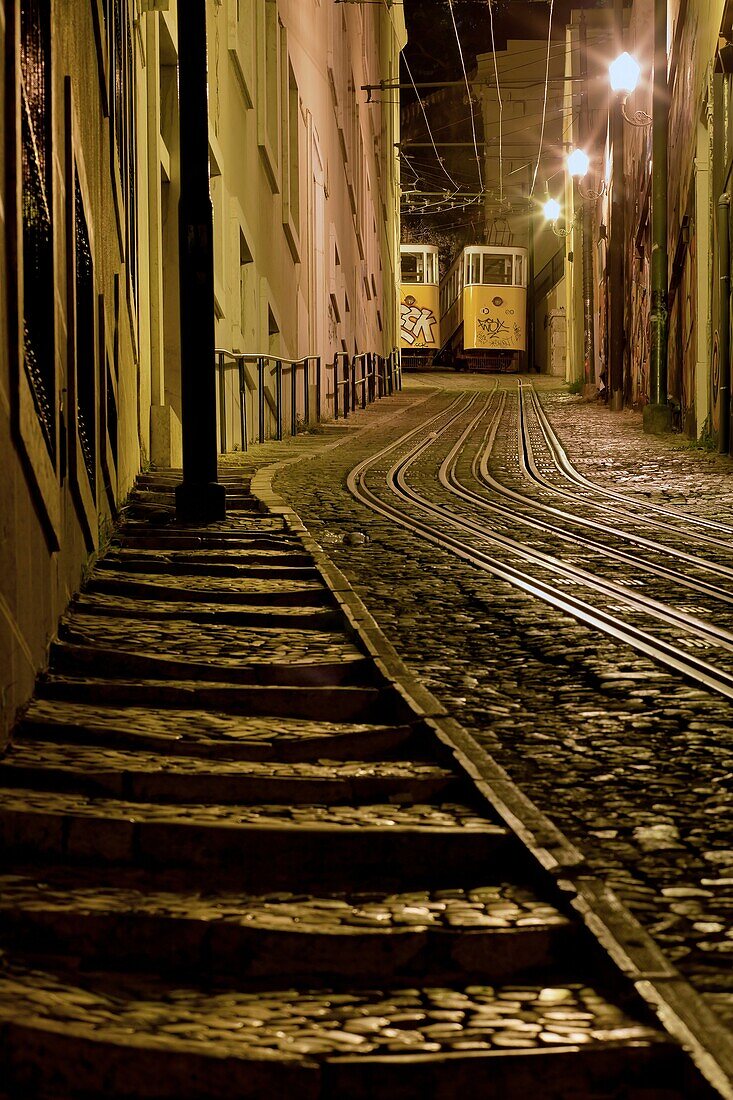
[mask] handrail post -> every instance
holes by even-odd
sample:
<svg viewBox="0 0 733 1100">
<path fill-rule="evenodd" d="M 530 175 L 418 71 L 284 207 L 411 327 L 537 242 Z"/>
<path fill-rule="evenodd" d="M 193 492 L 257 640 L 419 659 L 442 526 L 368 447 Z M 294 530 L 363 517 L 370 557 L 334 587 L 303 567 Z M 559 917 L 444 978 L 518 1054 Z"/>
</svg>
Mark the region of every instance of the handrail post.
<svg viewBox="0 0 733 1100">
<path fill-rule="evenodd" d="M 219 398 L 219 434 L 220 450 L 222 454 L 226 453 L 227 445 L 226 420 L 225 368 L 225 356 L 223 350 L 218 356 Z"/>
<path fill-rule="evenodd" d="M 239 356 L 237 362 L 238 366 L 239 386 L 239 404 L 241 445 L 242 451 L 248 450 L 248 439 L 246 399 L 246 368 L 245 361 L 243 356 Z"/>
<path fill-rule="evenodd" d="M 334 357 L 333 372 L 334 419 L 339 420 L 339 381 L 338 372 L 339 358 L 338 353 L 337 352 Z"/>
<path fill-rule="evenodd" d="M 297 435 L 297 366 L 294 362 L 290 364 L 291 380 L 290 392 L 291 401 L 291 436 Z"/>
<path fill-rule="evenodd" d="M 367 403 L 368 383 L 368 377 L 369 357 L 368 354 L 362 357 L 362 377 L 361 382 L 362 408 L 366 408 Z"/>
<path fill-rule="evenodd" d="M 399 349 L 395 348 L 394 351 L 395 359 L 397 366 L 398 390 L 400 392 L 402 391 L 403 381 L 402 374 L 401 353 Z"/>
<path fill-rule="evenodd" d="M 351 358 L 350 365 L 350 386 L 351 408 L 351 412 L 355 411 L 357 406 L 356 385 L 356 358 L 355 356 Z"/>
<path fill-rule="evenodd" d="M 259 431 L 259 443 L 265 443 L 265 400 L 264 396 L 265 382 L 265 361 L 264 357 L 260 356 L 257 361 L 258 367 L 258 409 Z"/>
<path fill-rule="evenodd" d="M 343 369 L 343 396 L 344 418 L 348 417 L 351 411 L 351 394 L 349 361 L 347 353 L 341 353 Z"/>
<path fill-rule="evenodd" d="M 276 437 L 277 441 L 281 441 L 283 437 L 282 397 L 282 362 L 276 359 L 275 370 L 276 394 Z"/>
<path fill-rule="evenodd" d="M 306 429 L 310 428 L 310 365 L 311 357 L 307 356 L 303 361 L 303 393 L 304 397 L 303 404 L 303 415 Z"/>
<path fill-rule="evenodd" d="M 320 423 L 322 412 L 322 358 L 320 355 L 316 357 L 316 410 L 315 408 L 316 423 Z"/>
</svg>

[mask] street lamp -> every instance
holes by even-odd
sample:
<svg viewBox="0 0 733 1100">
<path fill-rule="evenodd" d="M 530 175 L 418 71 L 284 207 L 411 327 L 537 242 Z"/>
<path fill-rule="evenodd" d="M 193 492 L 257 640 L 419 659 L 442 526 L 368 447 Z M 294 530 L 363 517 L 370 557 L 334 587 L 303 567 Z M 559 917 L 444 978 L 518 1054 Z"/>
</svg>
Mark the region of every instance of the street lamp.
<svg viewBox="0 0 733 1100">
<path fill-rule="evenodd" d="M 621 109 L 623 117 L 629 124 L 639 127 L 649 127 L 652 123 L 652 118 L 646 111 L 638 110 L 632 115 L 628 114 L 626 106 L 628 96 L 634 92 L 638 84 L 641 71 L 640 65 L 632 55 L 625 51 L 609 65 L 609 78 L 612 91 L 621 97 Z"/>
<path fill-rule="evenodd" d="M 590 166 L 590 159 L 587 153 L 579 148 L 575 148 L 566 156 L 566 167 L 569 174 L 577 183 L 578 191 L 583 199 L 595 200 L 601 197 L 605 192 L 605 181 L 602 181 L 600 190 L 596 191 L 590 189 L 584 190 L 580 182 L 588 173 Z"/>
<path fill-rule="evenodd" d="M 546 220 L 553 224 L 556 222 L 560 215 L 561 211 L 561 207 L 559 202 L 555 198 L 549 197 L 543 205 L 543 212 Z"/>
</svg>

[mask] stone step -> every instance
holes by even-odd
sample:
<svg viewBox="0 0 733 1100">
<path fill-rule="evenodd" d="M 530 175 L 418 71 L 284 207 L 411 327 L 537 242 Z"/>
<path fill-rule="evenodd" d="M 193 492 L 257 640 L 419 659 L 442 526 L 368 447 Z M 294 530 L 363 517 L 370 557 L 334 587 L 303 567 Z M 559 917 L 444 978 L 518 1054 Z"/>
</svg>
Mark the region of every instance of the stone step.
<svg viewBox="0 0 733 1100">
<path fill-rule="evenodd" d="M 60 621 L 58 637 L 71 644 L 119 648 L 120 652 L 144 653 L 177 660 L 200 661 L 216 660 L 224 664 L 256 661 L 264 663 L 297 662 L 348 662 L 364 656 L 363 649 L 346 630 L 342 621 L 340 630 L 318 632 L 314 630 L 300 631 L 294 622 L 284 629 L 272 627 L 265 623 L 254 626 L 231 625 L 217 622 L 201 623 L 193 630 L 188 622 L 178 620 L 149 622 L 141 617 L 126 618 L 122 616 L 88 615 L 75 605 Z"/>
<path fill-rule="evenodd" d="M 0 784 L 108 796 L 134 801 L 242 803 L 337 804 L 374 801 L 411 803 L 458 797 L 461 784 L 452 771 L 419 761 L 324 761 L 310 763 L 202 761 L 196 758 L 148 751 L 101 748 L 96 746 L 64 745 L 36 740 L 16 743 L 0 758 Z"/>
<path fill-rule="evenodd" d="M 109 679 L 101 677 L 65 675 L 58 673 L 46 673 L 38 680 L 36 690 L 39 697 L 106 705 L 211 710 L 225 713 L 275 718 L 293 718 L 401 725 L 414 719 L 413 711 L 394 689 L 368 686 L 267 686 L 196 680 Z"/>
<path fill-rule="evenodd" d="M 382 758 L 414 749 L 415 733 L 410 725 L 388 726 L 287 718 L 253 717 L 220 713 L 214 710 L 182 710 L 94 704 L 84 699 L 80 701 L 36 698 L 28 706 L 14 734 L 15 739 L 36 739 L 88 746 L 92 745 L 176 753 L 202 760 L 257 761 L 310 761 L 322 759 L 364 759 Z"/>
<path fill-rule="evenodd" d="M 148 525 L 126 523 L 116 528 L 112 543 L 112 548 L 166 552 L 170 550 L 229 551 L 253 551 L 284 552 L 302 550 L 302 545 L 284 526 L 279 529 L 248 530 L 219 530 L 212 532 L 204 528 L 196 530 L 174 526 L 154 530 Z"/>
<path fill-rule="evenodd" d="M 279 565 L 312 566 L 312 557 L 296 548 L 289 550 L 277 548 L 272 549 L 262 548 L 255 545 L 240 549 L 234 548 L 214 550 L 202 549 L 174 550 L 168 549 L 141 549 L 118 547 L 111 547 L 105 556 L 104 561 L 115 560 L 122 562 L 139 562 L 156 561 L 163 557 L 175 563 L 208 563 L 229 564 L 246 563 L 250 565 Z"/>
<path fill-rule="evenodd" d="M 18 870 L 0 875 L 0 932 L 4 941 L 19 949 L 84 958 L 87 969 L 154 970 L 159 973 L 218 974 L 237 979 L 290 983 L 316 980 L 330 982 L 417 980 L 429 984 L 477 978 L 494 983 L 530 974 L 570 973 L 584 952 L 573 925 L 554 907 L 538 900 L 530 888 L 503 883 L 473 887 L 403 893 L 291 894 L 247 895 L 229 890 L 193 891 L 181 874 L 158 872 L 154 876 L 118 867 L 110 871 L 68 867 Z"/>
<path fill-rule="evenodd" d="M 123 649 L 121 641 L 116 647 L 61 641 L 53 642 L 50 648 L 50 661 L 53 672 L 114 678 L 133 678 L 163 680 L 194 680 L 245 685 L 319 686 L 366 685 L 380 682 L 372 659 L 352 654 L 330 659 L 302 659 L 302 650 L 292 648 L 290 661 L 286 652 L 279 660 L 257 659 L 256 652 L 240 659 L 235 656 L 218 657 L 213 653 L 209 659 L 191 660 L 166 658 L 153 653 L 136 652 L 131 648 Z M 71 637 L 78 637 L 77 631 L 69 631 Z"/>
<path fill-rule="evenodd" d="M 212 545 L 225 545 L 242 540 L 274 545 L 283 540 L 292 545 L 297 545 L 297 541 L 289 531 L 283 518 L 263 513 L 259 515 L 249 515 L 239 520 L 235 515 L 223 521 L 202 526 L 168 523 L 161 525 L 134 519 L 124 519 L 115 530 L 115 541 L 125 545 L 129 538 L 141 538 L 144 545 L 173 545 L 177 540 L 184 539 L 203 548 Z"/>
<path fill-rule="evenodd" d="M 478 1095 L 496 1100 L 557 1100 L 652 1096 L 657 1100 L 689 1100 L 700 1094 L 692 1084 L 681 1053 L 657 1029 L 620 1008 L 592 988 L 575 984 L 409 988 L 266 990 L 183 987 L 145 976 L 88 975 L 17 961 L 0 974 L 0 1052 L 12 1090 L 27 1097 L 29 1088 L 57 1096 L 133 1097 L 137 1100 L 290 1097 L 309 1100 L 365 1100 L 388 1095 L 393 1100 L 423 1096 L 436 1100 Z"/>
<path fill-rule="evenodd" d="M 221 870 L 229 882 L 258 891 L 276 889 L 302 890 L 364 888 L 403 889 L 437 880 L 449 886 L 484 875 L 499 874 L 509 857 L 521 864 L 522 853 L 504 828 L 469 806 L 455 803 L 402 805 L 368 804 L 343 806 L 285 805 L 156 804 L 13 787 L 0 789 L 0 844 L 8 854 L 45 861 L 62 860 L 134 865 L 152 868 L 188 867 L 191 872 Z"/>
<path fill-rule="evenodd" d="M 334 608 L 303 608 L 298 606 L 273 608 L 266 605 L 253 605 L 238 609 L 231 605 L 155 601 L 151 599 L 143 601 L 127 597 L 84 592 L 76 596 L 70 606 L 70 613 L 144 619 L 152 621 L 181 620 L 200 623 L 242 627 L 259 626 L 271 629 L 336 631 L 343 630 L 343 618 Z"/>
<path fill-rule="evenodd" d="M 175 498 L 172 486 L 169 491 L 159 486 L 135 488 L 130 492 L 126 506 L 126 511 L 132 510 L 136 511 L 138 507 L 148 505 L 169 507 L 175 509 Z M 231 509 L 237 511 L 248 510 L 259 511 L 259 503 L 254 497 L 242 491 L 241 486 L 227 487 L 227 510 Z"/>
<path fill-rule="evenodd" d="M 160 601 L 222 603 L 241 605 L 259 605 L 268 604 L 274 607 L 291 606 L 305 608 L 334 606 L 334 597 L 323 584 L 298 579 L 283 581 L 241 577 L 237 578 L 207 576 L 167 578 L 165 574 L 128 574 L 119 571 L 99 570 L 93 572 L 85 585 L 85 591 L 142 600 L 151 599 Z"/>
<path fill-rule="evenodd" d="M 284 564 L 252 564 L 248 555 L 239 555 L 238 560 L 213 561 L 208 558 L 202 559 L 173 560 L 163 551 L 149 555 L 142 559 L 114 554 L 98 560 L 95 564 L 95 571 L 109 570 L 117 575 L 157 574 L 190 577 L 259 578 L 267 580 L 317 580 L 321 583 L 319 573 L 313 565 Z"/>
</svg>

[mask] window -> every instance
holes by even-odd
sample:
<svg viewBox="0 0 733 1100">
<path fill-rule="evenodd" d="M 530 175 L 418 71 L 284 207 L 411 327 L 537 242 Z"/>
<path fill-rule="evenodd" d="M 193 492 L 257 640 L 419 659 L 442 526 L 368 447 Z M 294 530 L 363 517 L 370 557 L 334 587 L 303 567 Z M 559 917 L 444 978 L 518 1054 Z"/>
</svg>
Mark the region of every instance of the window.
<svg viewBox="0 0 733 1100">
<path fill-rule="evenodd" d="M 253 104 L 252 89 L 252 43 L 254 38 L 253 29 L 253 0 L 228 0 L 228 49 L 231 62 L 247 108 L 251 108 Z"/>
<path fill-rule="evenodd" d="M 524 275 L 524 257 L 520 255 L 515 255 L 514 260 L 514 284 L 518 286 L 525 286 Z"/>
<path fill-rule="evenodd" d="M 283 145 L 282 166 L 282 220 L 285 233 L 294 261 L 300 262 L 300 186 L 301 164 L 300 148 L 301 134 L 301 114 L 299 89 L 293 68 L 288 58 L 286 30 L 282 29 L 282 68 L 285 80 L 282 98 L 283 117 L 282 122 L 282 141 Z"/>
<path fill-rule="evenodd" d="M 21 0 L 21 43 L 22 185 L 23 319 L 23 362 L 38 418 L 50 456 L 54 461 L 56 453 L 56 405 L 55 392 L 52 162 L 50 0 Z"/>
<path fill-rule="evenodd" d="M 280 191 L 280 25 L 276 0 L 259 0 L 257 44 L 258 48 L 258 87 L 257 104 L 258 142 L 273 192 Z"/>
<path fill-rule="evenodd" d="M 125 259 L 133 297 L 137 300 L 137 191 L 135 84 L 135 51 L 128 0 L 108 0 L 105 9 L 108 19 L 111 93 L 110 98 L 111 112 L 113 176 L 118 177 L 121 195 Z"/>
<path fill-rule="evenodd" d="M 481 253 L 468 253 L 466 257 L 465 266 L 465 281 L 466 285 L 473 285 L 481 283 Z"/>
<path fill-rule="evenodd" d="M 482 282 L 487 285 L 512 285 L 512 255 L 495 255 L 483 253 L 483 269 Z"/>
<path fill-rule="evenodd" d="M 78 436 L 83 461 L 92 494 L 96 492 L 96 374 L 94 300 L 94 277 L 88 228 L 78 175 L 75 180 L 74 215 L 75 237 L 75 259 L 74 276 L 75 298 L 75 333 L 76 409 Z"/>
<path fill-rule="evenodd" d="M 401 258 L 402 278 L 402 282 L 407 283 L 425 283 L 424 261 L 425 257 L 422 253 L 410 253 L 404 252 Z"/>
</svg>

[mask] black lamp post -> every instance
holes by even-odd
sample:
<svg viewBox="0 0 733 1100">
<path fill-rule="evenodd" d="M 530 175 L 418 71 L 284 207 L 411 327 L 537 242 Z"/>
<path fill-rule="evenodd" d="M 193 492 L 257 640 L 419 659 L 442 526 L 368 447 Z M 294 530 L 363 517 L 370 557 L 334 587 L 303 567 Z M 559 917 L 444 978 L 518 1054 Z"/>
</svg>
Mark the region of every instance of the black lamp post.
<svg viewBox="0 0 733 1100">
<path fill-rule="evenodd" d="M 179 236 L 183 480 L 176 488 L 176 517 L 184 523 L 208 523 L 223 519 L 226 513 L 225 487 L 217 482 L 216 400 L 214 364 L 215 360 L 215 323 L 213 257 L 213 214 L 209 188 L 208 149 L 208 101 L 205 0 L 178 0 L 180 165 Z"/>
</svg>

